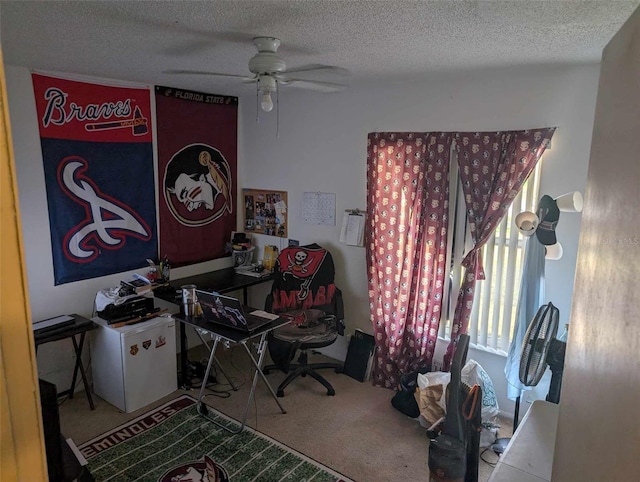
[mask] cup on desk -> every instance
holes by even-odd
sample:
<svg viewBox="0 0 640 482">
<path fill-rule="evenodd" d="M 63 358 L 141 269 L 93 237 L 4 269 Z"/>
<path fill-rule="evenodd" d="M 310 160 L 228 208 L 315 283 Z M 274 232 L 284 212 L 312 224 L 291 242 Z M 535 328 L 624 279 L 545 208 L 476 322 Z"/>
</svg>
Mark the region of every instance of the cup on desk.
<svg viewBox="0 0 640 482">
<path fill-rule="evenodd" d="M 190 302 L 186 302 L 184 303 L 183 304 L 183 311 L 184 315 L 189 316 L 194 316 L 195 314 L 195 303 Z"/>
<path fill-rule="evenodd" d="M 182 301 L 183 311 L 185 315 L 190 316 L 195 316 L 195 306 L 197 302 L 197 299 L 195 291 L 196 289 L 196 285 L 181 285 L 182 293 Z"/>
<path fill-rule="evenodd" d="M 264 269 L 269 271 L 273 271 L 276 261 L 278 254 L 278 250 L 277 246 L 273 245 L 265 245 L 264 250 L 264 254 L 262 262 Z"/>
</svg>

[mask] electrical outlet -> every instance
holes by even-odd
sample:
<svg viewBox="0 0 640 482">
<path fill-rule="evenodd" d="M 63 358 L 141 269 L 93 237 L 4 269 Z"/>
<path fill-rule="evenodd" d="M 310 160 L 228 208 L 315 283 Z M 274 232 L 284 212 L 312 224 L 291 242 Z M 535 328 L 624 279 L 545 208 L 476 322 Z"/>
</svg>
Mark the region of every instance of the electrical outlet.
<svg viewBox="0 0 640 482">
<path fill-rule="evenodd" d="M 288 241 L 288 245 L 289 247 L 294 246 L 299 246 L 299 242 L 298 240 L 290 239 Z"/>
</svg>

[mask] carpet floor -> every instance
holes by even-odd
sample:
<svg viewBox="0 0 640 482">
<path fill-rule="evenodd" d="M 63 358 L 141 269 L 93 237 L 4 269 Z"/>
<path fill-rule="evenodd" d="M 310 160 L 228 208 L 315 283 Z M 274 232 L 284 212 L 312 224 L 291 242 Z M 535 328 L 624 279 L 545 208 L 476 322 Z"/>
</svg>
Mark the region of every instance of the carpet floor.
<svg viewBox="0 0 640 482">
<path fill-rule="evenodd" d="M 335 388 L 336 396 L 327 396 L 325 388 L 309 377 L 299 378 L 287 387 L 284 397 L 279 399 L 287 413 L 283 414 L 262 382 L 258 381 L 254 402 L 250 406 L 247 425 L 349 478 L 361 482 L 379 482 L 403 480 L 429 480 L 427 460 L 429 441 L 425 430 L 417 422 L 394 409 L 390 402 L 395 392 L 360 382 L 331 370 L 322 370 L 323 374 Z M 91 411 L 82 391 L 60 405 L 61 428 L 64 435 L 80 445 L 183 394 L 198 397 L 198 389 L 179 390 L 134 413 L 124 413 L 95 395 L 96 410 Z M 216 374 L 217 383 L 208 387 L 204 400 L 207 405 L 237 420 L 242 420 L 251 383 L 252 369 L 246 353 L 239 347 L 218 350 L 218 358 L 239 391 L 232 391 L 223 376 Z M 489 477 L 497 458 L 490 450 L 479 464 L 479 482 L 485 482 Z M 189 359 L 203 361 L 208 354 L 203 346 L 190 350 Z M 285 373 L 273 372 L 266 377 L 275 388 L 285 377 Z M 511 437 L 511 422 L 501 420 L 500 437 Z M 314 354 L 311 361 L 325 358 Z"/>
<path fill-rule="evenodd" d="M 238 431 L 239 423 L 210 408 L 208 414 L 218 425 L 206 420 L 196 410 L 196 399 L 188 395 L 183 395 L 150 411 L 87 442 L 78 448 L 88 461 L 90 471 L 96 480 L 115 482 L 121 481 L 186 482 L 226 482 L 233 480 L 252 482 L 297 482 L 303 480 L 311 482 L 349 482 L 344 476 L 292 449 L 248 427 L 238 433 L 227 431 L 222 426 Z"/>
</svg>

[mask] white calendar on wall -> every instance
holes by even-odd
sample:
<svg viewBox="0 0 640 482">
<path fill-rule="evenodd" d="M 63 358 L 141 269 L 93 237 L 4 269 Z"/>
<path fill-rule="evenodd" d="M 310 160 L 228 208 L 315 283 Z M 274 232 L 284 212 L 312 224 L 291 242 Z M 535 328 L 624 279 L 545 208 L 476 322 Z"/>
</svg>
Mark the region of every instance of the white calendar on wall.
<svg viewBox="0 0 640 482">
<path fill-rule="evenodd" d="M 303 196 L 303 218 L 304 222 L 310 224 L 335 226 L 335 209 L 336 197 L 335 193 L 309 192 L 305 192 Z"/>
</svg>

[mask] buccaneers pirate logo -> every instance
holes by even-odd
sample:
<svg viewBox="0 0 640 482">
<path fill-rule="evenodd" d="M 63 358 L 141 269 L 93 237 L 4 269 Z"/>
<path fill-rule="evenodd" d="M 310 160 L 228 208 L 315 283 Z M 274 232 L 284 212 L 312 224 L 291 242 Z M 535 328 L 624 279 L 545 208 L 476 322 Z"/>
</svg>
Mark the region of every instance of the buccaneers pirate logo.
<svg viewBox="0 0 640 482">
<path fill-rule="evenodd" d="M 315 250 L 289 247 L 283 250 L 279 256 L 280 269 L 285 279 L 287 274 L 302 281 L 298 295 L 298 299 L 302 301 L 306 299 L 309 293 L 309 288 L 326 254 L 325 250 Z"/>
<path fill-rule="evenodd" d="M 203 144 L 193 144 L 185 147 L 175 154 L 166 166 L 163 184 L 165 200 L 170 212 L 178 222 L 186 226 L 194 227 L 207 225 L 225 214 L 232 212 L 231 173 L 229 165 L 221 152 L 210 146 Z"/>
<path fill-rule="evenodd" d="M 277 276 L 272 289 L 274 312 L 298 310 L 308 310 L 313 307 L 319 307 L 324 305 L 331 304 L 336 292 L 336 288 L 333 280 L 334 271 L 332 258 L 326 250 L 317 246 L 293 247 L 288 247 L 282 250 L 278 256 L 276 264 L 276 270 Z M 305 321 L 297 318 L 296 321 Z"/>
</svg>

